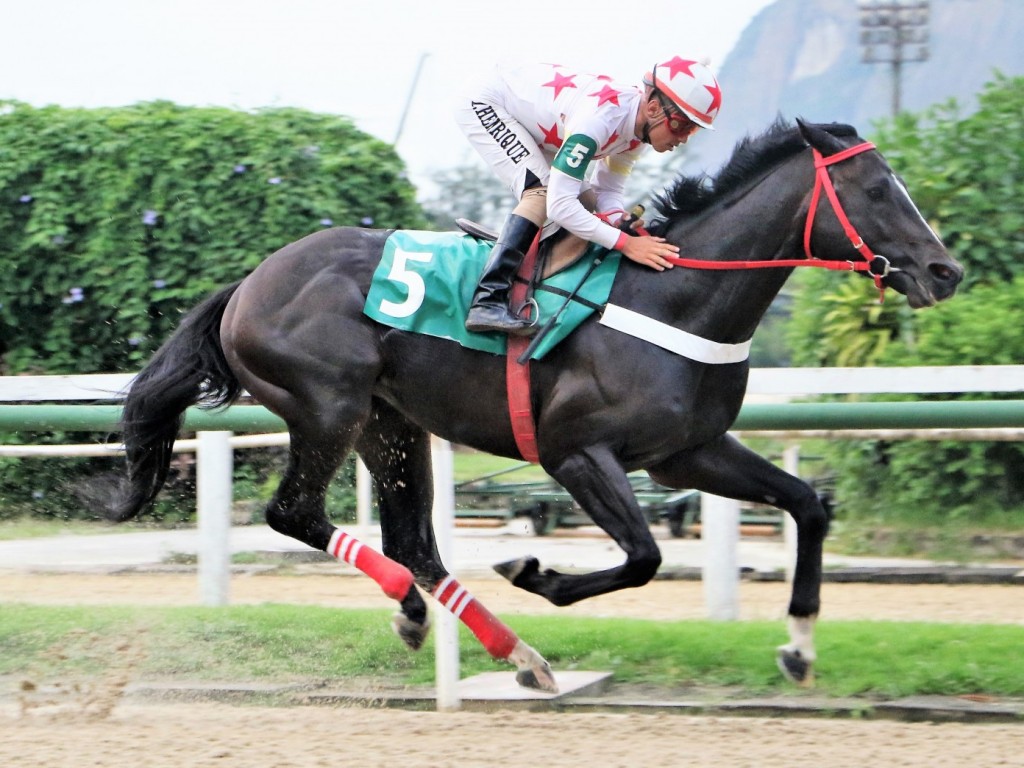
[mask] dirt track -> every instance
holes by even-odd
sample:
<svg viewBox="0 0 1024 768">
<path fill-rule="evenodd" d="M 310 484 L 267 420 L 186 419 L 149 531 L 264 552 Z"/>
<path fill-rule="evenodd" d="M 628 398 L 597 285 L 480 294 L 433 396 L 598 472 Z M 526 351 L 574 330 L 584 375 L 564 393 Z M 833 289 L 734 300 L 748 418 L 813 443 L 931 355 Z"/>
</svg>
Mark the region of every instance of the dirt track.
<svg viewBox="0 0 1024 768">
<path fill-rule="evenodd" d="M 502 765 L 560 767 L 647 768 L 674 766 L 777 768 L 799 766 L 846 768 L 914 766 L 972 768 L 1019 765 L 1024 726 L 1005 725 L 915 724 L 881 721 L 690 717 L 656 714 L 592 714 L 508 712 L 447 714 L 373 709 L 305 708 L 272 709 L 195 703 L 191 705 L 120 707 L 104 721 L 42 717 L 14 720 L 0 715 L 0 763 L 7 768 L 36 768 L 40 766 L 155 768 L 311 768 L 343 765 L 471 768 Z"/>
<path fill-rule="evenodd" d="M 826 583 L 823 587 L 823 619 L 859 619 L 1024 624 L 1024 589 L 1019 586 L 942 585 L 901 586 Z M 0 571 L 0 601 L 22 601 L 49 604 L 88 605 L 92 604 L 191 605 L 199 600 L 195 573 L 39 574 Z M 692 619 L 705 617 L 701 583 L 689 581 L 655 581 L 637 589 L 597 597 L 566 608 L 557 608 L 538 597 L 518 590 L 499 578 L 466 579 L 463 584 L 496 614 L 525 614 L 594 615 L 662 619 Z M 335 606 L 391 608 L 394 604 L 367 578 L 345 574 L 334 565 L 309 567 L 305 575 L 279 575 L 257 574 L 232 577 L 229 598 L 235 605 L 274 602 Z M 788 586 L 782 583 L 743 582 L 740 589 L 741 619 L 783 619 L 788 600 Z"/>
<path fill-rule="evenodd" d="M 93 717 L 71 709 L 20 714 L 12 702 L 0 711 L 0 766 L 34 768 L 39 765 L 167 768 L 221 766 L 236 768 L 303 768 L 349 764 L 472 768 L 500 764 L 560 766 L 714 766 L 770 768 L 797 765 L 861 768 L 865 766 L 1017 766 L 1024 746 L 1024 725 L 912 724 L 886 721 L 696 717 L 662 714 L 533 713 L 516 711 L 442 713 L 336 707 L 271 708 L 209 704 L 152 705 L 128 702 Z M 894 587 L 871 585 L 825 584 L 825 618 L 847 618 L 1024 623 L 1021 587 L 946 586 Z M 0 600 L 61 604 L 195 604 L 197 591 L 195 574 L 0 574 Z M 553 608 L 497 579 L 467 581 L 467 586 L 496 612 L 635 616 L 661 619 L 702 617 L 701 584 L 691 582 L 655 582 L 641 589 L 595 599 L 565 610 Z M 232 579 L 231 598 L 234 603 L 289 602 L 350 607 L 391 605 L 368 580 L 332 574 L 296 576 L 252 575 Z M 747 583 L 740 590 L 745 618 L 782 618 L 787 598 L 786 585 Z"/>
</svg>

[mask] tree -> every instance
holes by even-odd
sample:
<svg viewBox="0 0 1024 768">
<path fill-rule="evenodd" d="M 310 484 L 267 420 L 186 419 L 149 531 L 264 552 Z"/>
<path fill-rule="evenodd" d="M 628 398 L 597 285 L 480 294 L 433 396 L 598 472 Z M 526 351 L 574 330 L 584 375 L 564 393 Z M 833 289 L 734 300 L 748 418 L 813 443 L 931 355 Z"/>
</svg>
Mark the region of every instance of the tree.
<svg viewBox="0 0 1024 768">
<path fill-rule="evenodd" d="M 472 163 L 438 171 L 430 178 L 438 190 L 423 203 L 431 224 L 439 230 L 455 229 L 455 218 L 466 218 L 479 224 L 495 229 L 500 228 L 506 214 L 512 210 L 515 202 L 511 192 L 503 186 L 494 174 L 479 163 Z"/>
</svg>

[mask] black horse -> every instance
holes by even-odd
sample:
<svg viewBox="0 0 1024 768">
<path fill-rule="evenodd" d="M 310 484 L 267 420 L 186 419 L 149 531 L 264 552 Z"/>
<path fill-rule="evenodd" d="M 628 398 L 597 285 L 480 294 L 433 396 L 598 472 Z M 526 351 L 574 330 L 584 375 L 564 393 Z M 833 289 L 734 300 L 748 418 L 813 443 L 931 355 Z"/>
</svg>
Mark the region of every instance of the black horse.
<svg viewBox="0 0 1024 768">
<path fill-rule="evenodd" d="M 223 289 L 192 311 L 134 381 L 125 403 L 123 426 L 130 480 L 114 516 L 128 520 L 154 499 L 165 479 L 172 446 L 186 408 L 197 403 L 213 406 L 231 403 L 244 389 L 286 422 L 291 436 L 290 465 L 265 514 L 270 527 L 357 566 L 402 605 L 394 626 L 407 645 L 418 648 L 428 630 L 423 588 L 466 623 L 493 656 L 516 664 L 521 685 L 556 690 L 548 663 L 461 587 L 440 561 L 431 524 L 430 433 L 492 454 L 520 458 L 509 420 L 503 359 L 450 341 L 384 327 L 363 314 L 363 305 L 389 231 L 341 228 L 322 231 L 280 249 L 241 282 Z M 777 650 L 781 670 L 799 683 L 811 680 L 827 513 L 811 487 L 749 450 L 728 434 L 744 398 L 749 364 L 734 352 L 748 342 L 792 268 L 708 270 L 680 266 L 661 273 L 623 262 L 608 303 L 657 320 L 670 336 L 684 332 L 712 351 L 732 350 L 723 361 L 700 362 L 602 324 L 595 314 L 533 367 L 530 391 L 541 465 L 625 551 L 625 563 L 583 575 L 545 569 L 532 557 L 496 566 L 514 585 L 561 605 L 648 582 L 660 567 L 661 555 L 626 475 L 641 468 L 660 484 L 778 506 L 797 521 L 798 553 L 789 611 L 790 641 Z M 778 123 L 755 139 L 743 141 L 714 180 L 683 178 L 657 200 L 662 219 L 652 229 L 696 259 L 787 262 L 809 253 L 831 262 L 861 262 L 867 243 L 877 283 L 903 293 L 915 309 L 951 297 L 963 275 L 887 163 L 848 126 L 798 123 L 796 127 Z M 354 448 L 376 481 L 384 555 L 371 550 L 331 524 L 324 512 L 324 491 L 343 458 Z M 821 183 L 839 199 L 819 203 Z"/>
</svg>

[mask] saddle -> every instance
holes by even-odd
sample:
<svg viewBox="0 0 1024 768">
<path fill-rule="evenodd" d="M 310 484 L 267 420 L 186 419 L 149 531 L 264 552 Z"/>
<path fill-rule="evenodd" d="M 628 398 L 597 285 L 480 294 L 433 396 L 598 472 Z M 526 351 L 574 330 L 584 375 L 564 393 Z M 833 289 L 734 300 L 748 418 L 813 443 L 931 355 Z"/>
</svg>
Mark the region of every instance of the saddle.
<svg viewBox="0 0 1024 768">
<path fill-rule="evenodd" d="M 538 248 L 536 266 L 530 282 L 537 283 L 575 264 L 587 250 L 589 243 L 565 230 L 561 229 L 549 237 L 542 239 Z M 480 224 L 464 218 L 455 218 L 455 224 L 465 233 L 482 242 L 496 242 L 499 236 L 497 231 Z"/>
</svg>

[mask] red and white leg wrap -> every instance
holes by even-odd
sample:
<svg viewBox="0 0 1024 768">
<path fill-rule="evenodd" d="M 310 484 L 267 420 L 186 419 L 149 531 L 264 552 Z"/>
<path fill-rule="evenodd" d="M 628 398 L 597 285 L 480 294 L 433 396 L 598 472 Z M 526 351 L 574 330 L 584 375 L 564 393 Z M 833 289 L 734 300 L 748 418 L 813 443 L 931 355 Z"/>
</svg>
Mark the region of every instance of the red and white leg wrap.
<svg viewBox="0 0 1024 768">
<path fill-rule="evenodd" d="M 489 653 L 496 659 L 507 659 L 520 641 L 515 633 L 489 611 L 450 574 L 436 585 L 432 593 L 433 597 L 469 628 Z"/>
<path fill-rule="evenodd" d="M 336 528 L 327 547 L 328 554 L 355 567 L 370 577 L 379 584 L 387 596 L 400 601 L 406 597 L 414 581 L 414 577 L 408 568 L 363 544 L 350 535 Z"/>
</svg>

